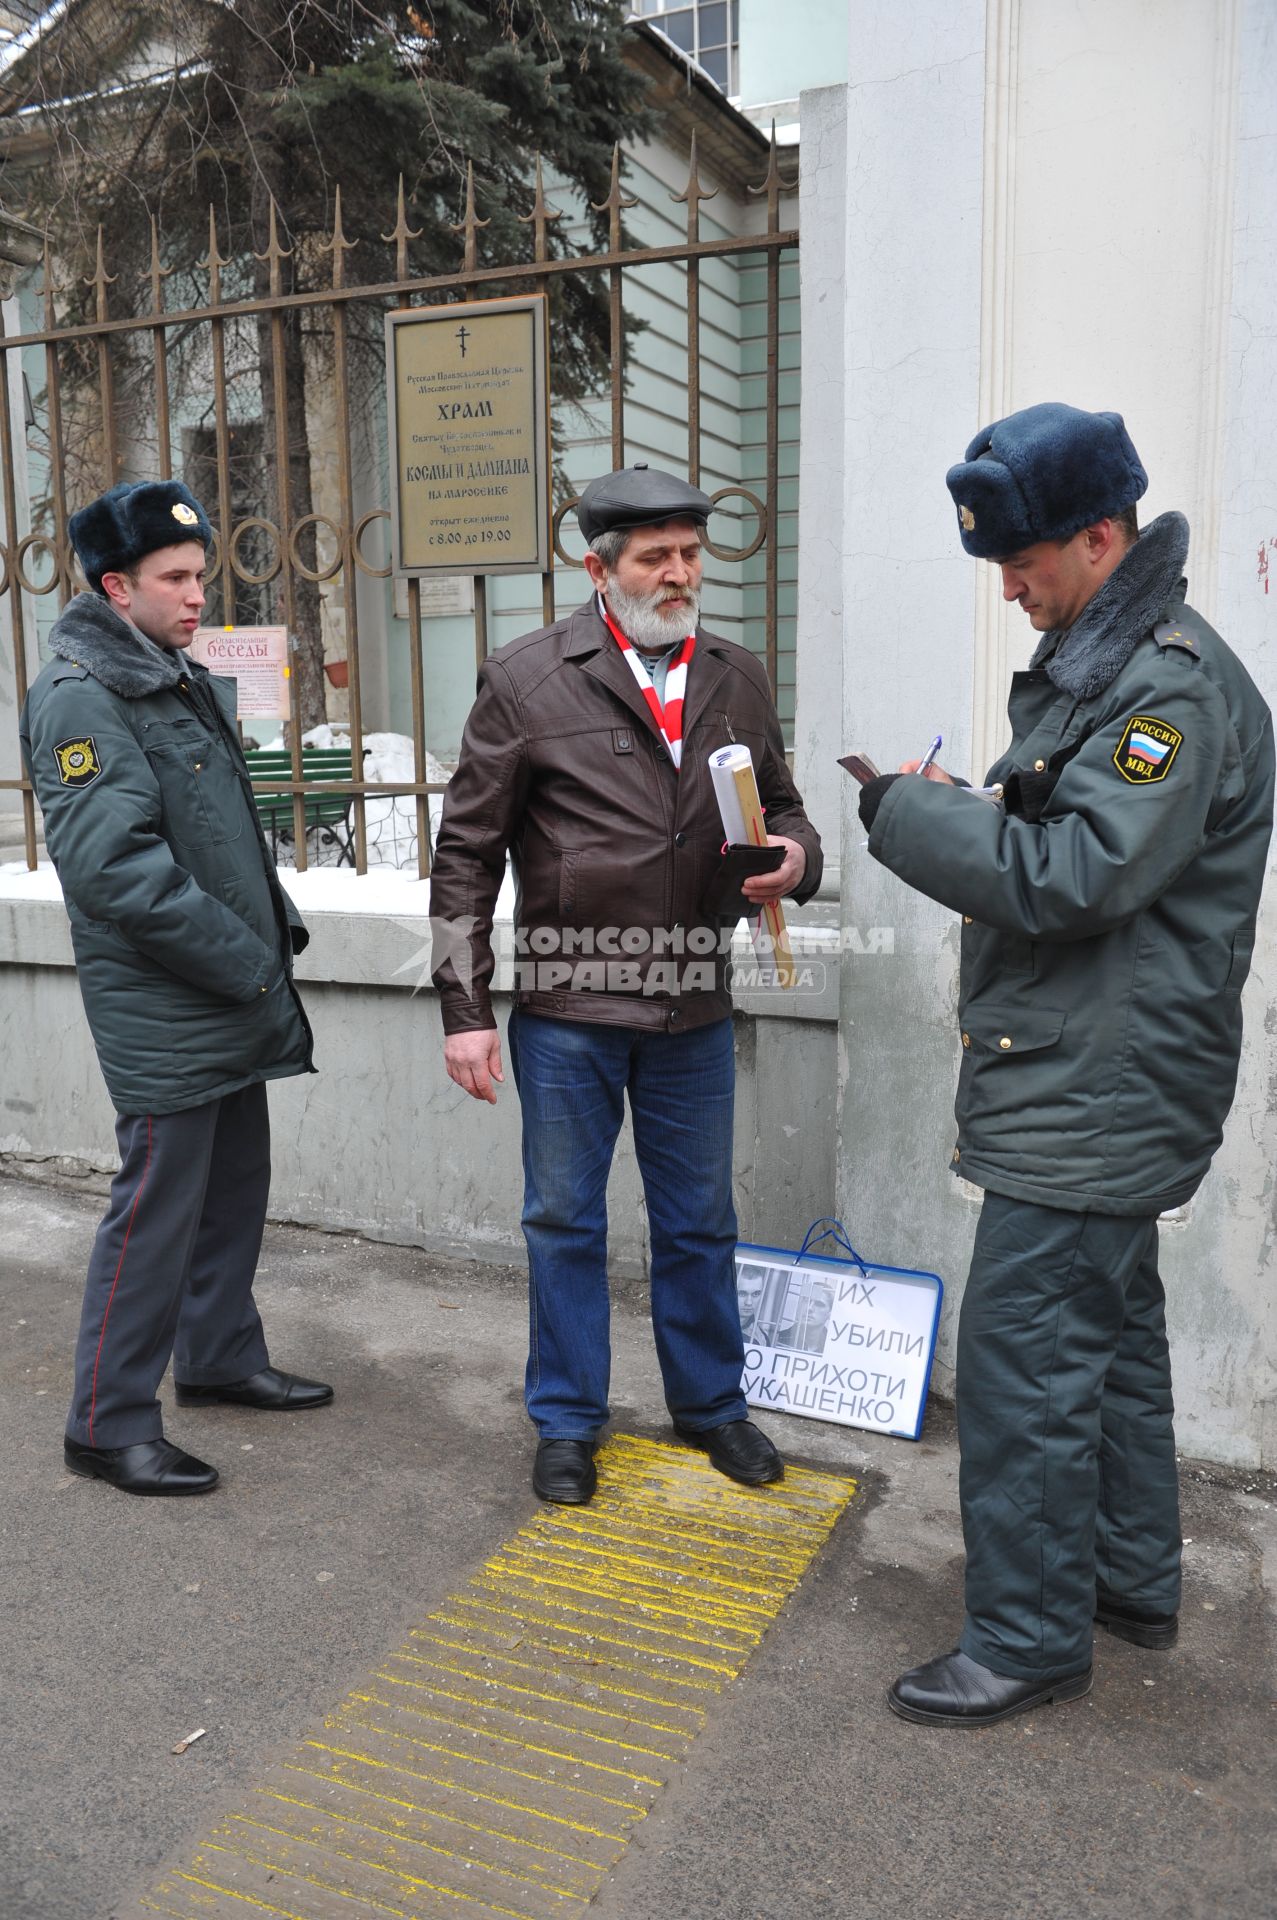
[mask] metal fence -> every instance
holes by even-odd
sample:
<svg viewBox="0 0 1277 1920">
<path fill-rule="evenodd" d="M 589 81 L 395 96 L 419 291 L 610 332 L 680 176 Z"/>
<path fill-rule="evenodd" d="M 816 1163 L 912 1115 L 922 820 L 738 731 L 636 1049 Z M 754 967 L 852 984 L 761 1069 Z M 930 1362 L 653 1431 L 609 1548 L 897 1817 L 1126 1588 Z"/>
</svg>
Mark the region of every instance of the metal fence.
<svg viewBox="0 0 1277 1920">
<path fill-rule="evenodd" d="M 763 256 L 766 270 L 765 479 L 761 496 L 744 486 L 724 487 L 712 497 L 740 496 L 756 517 L 756 529 L 738 549 L 704 542 L 723 563 L 764 558 L 764 652 L 773 687 L 777 680 L 777 549 L 780 285 L 782 254 L 798 245 L 798 231 L 781 227 L 782 184 L 774 135 L 765 178 L 750 189 L 766 204 L 765 231 L 702 240 L 700 206 L 711 195 L 699 179 L 694 136 L 686 186 L 669 198 L 686 206 L 686 239 L 672 245 L 627 247 L 621 219 L 633 202 L 622 189 L 620 149 L 614 152 L 610 195 L 595 208 L 610 221 L 606 252 L 549 256 L 546 230 L 559 215 L 546 202 L 539 163 L 531 213 L 532 259 L 480 261 L 480 218 L 471 171 L 460 235 L 462 264 L 446 276 L 414 277 L 409 270 L 410 229 L 401 186 L 394 229 L 395 278 L 373 284 L 350 284 L 339 191 L 326 249 L 331 255 L 330 283 L 319 291 L 285 292 L 274 208 L 267 245 L 268 295 L 226 299 L 227 259 L 220 254 L 216 219 L 210 208 L 206 303 L 167 310 L 162 236 L 152 228 L 151 305 L 147 312 L 121 317 L 110 312 L 109 246 L 99 234 L 92 321 L 58 325 L 53 263 L 44 247 L 42 328 L 8 335 L 0 314 L 0 461 L 5 535 L 0 605 L 8 607 L 17 704 L 27 695 L 30 633 L 23 595 L 58 595 L 62 607 L 80 587 L 66 526 L 79 501 L 68 497 L 66 410 L 68 357 L 77 363 L 76 406 L 88 391 L 97 413 L 89 435 L 100 456 L 84 499 L 121 477 L 115 365 L 124 352 L 148 357 L 158 478 L 174 475 L 170 376 L 175 334 L 187 352 L 194 336 L 211 370 L 213 404 L 206 491 L 216 536 L 206 580 L 228 625 L 243 602 L 257 615 L 263 588 L 276 593 L 291 636 L 300 582 L 341 582 L 345 606 L 351 769 L 348 781 L 320 781 L 304 775 L 296 673 L 289 679 L 291 776 L 256 780 L 258 790 L 291 794 L 296 865 L 307 866 L 307 797 L 349 795 L 354 866 L 368 870 L 368 800 L 407 796 L 415 806 L 418 874 L 427 876 L 430 862 L 429 797 L 446 789 L 428 778 L 421 594 L 417 580 L 407 582 L 414 779 L 396 784 L 366 779 L 357 578 L 386 579 L 392 570 L 368 555 L 370 528 L 390 515 L 385 505 L 357 514 L 352 460 L 351 323 L 360 311 L 379 320 L 386 307 L 550 286 L 560 274 L 605 276 L 610 316 L 610 406 L 612 467 L 625 464 L 626 276 L 663 262 L 683 268 L 686 300 L 687 473 L 695 485 L 701 480 L 701 266 L 723 256 Z M 330 355 L 340 513 L 294 516 L 290 508 L 284 314 L 300 307 L 325 334 Z M 269 324 L 274 419 L 260 422 L 259 434 L 273 450 L 275 516 L 236 509 L 267 504 L 236 497 L 235 423 L 227 372 L 227 336 L 249 319 L 261 335 L 264 317 Z M 15 449 L 25 443 L 28 420 L 16 420 L 10 360 L 42 348 L 51 531 L 33 529 Z M 20 791 L 27 865 L 37 866 L 36 804 L 28 779 L 0 779 L 0 788 Z M 474 581 L 475 654 L 480 663 L 488 653 L 488 584 L 481 574 Z M 562 520 L 577 501 L 561 498 L 555 510 L 552 566 L 580 567 L 562 545 Z M 554 572 L 541 576 L 543 618 L 555 619 Z M 321 531 L 330 553 L 321 559 Z"/>
</svg>

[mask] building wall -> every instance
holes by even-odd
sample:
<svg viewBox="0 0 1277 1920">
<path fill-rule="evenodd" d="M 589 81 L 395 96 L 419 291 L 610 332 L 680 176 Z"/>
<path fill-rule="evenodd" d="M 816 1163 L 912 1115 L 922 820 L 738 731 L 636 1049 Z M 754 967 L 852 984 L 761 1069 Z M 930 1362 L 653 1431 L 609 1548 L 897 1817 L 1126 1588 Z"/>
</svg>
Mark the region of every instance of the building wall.
<svg viewBox="0 0 1277 1920">
<path fill-rule="evenodd" d="M 360 1233 L 463 1257 L 523 1261 L 518 1101 L 508 1080 L 495 1109 L 461 1094 L 444 1073 L 439 1001 L 428 985 L 416 990 L 429 962 L 423 883 L 402 883 L 406 911 L 370 911 L 361 899 L 370 883 L 344 875 L 349 900 L 335 903 L 331 872 L 287 876 L 313 937 L 297 968 L 315 1034 L 316 1075 L 272 1083 L 272 1217 Z M 0 1013 L 6 1041 L 0 1056 L 0 1167 L 18 1171 L 44 1161 L 114 1171 L 113 1118 L 83 1016 L 64 909 L 50 876 L 0 876 Z M 830 1211 L 834 1179 L 834 1037 L 837 1003 L 837 960 L 831 960 L 826 991 L 777 1004 L 777 995 L 741 996 L 736 1020 L 737 1072 L 735 1192 L 742 1237 L 797 1247 L 811 1222 Z M 618 1149 L 609 1191 L 609 1266 L 617 1274 L 644 1275 L 648 1267 L 646 1218 L 628 1125 Z M 504 1036 L 509 995 L 497 994 L 498 1019 Z"/>
<path fill-rule="evenodd" d="M 796 104 L 801 91 L 845 83 L 849 69 L 849 7 L 846 0 L 789 0 L 783 7 L 774 0 L 739 0 L 739 57 L 740 105 L 748 113 L 773 103 L 780 114 Z"/>
<path fill-rule="evenodd" d="M 958 0 L 943 12 L 853 0 L 850 85 L 803 98 L 804 431 L 797 769 L 813 795 L 841 802 L 843 917 L 895 926 L 895 960 L 883 967 L 847 956 L 842 977 L 839 1210 L 875 1257 L 939 1268 L 949 1288 L 939 1356 L 945 1380 L 979 1195 L 948 1175 L 957 1062 L 955 917 L 905 889 L 865 854 L 850 781 L 837 793 L 832 757 L 853 743 L 890 768 L 943 731 L 948 766 L 980 775 L 1005 739 L 1009 672 L 1026 661 L 1035 636 L 999 603 L 993 571 L 962 556 L 942 475 L 983 421 L 1042 398 L 1120 409 L 1153 479 L 1142 513 L 1180 506 L 1191 519 L 1190 597 L 1222 630 L 1271 702 L 1277 697 L 1277 596 L 1267 592 L 1277 468 L 1271 425 L 1276 384 L 1277 18 L 1265 0 L 1085 0 L 1065 11 L 1045 0 Z M 1181 1444 L 1189 1454 L 1246 1463 L 1277 1456 L 1277 1320 L 1270 1275 L 1277 1069 L 1273 887 L 1244 1004 L 1248 1033 L 1237 1100 L 1216 1165 L 1186 1214 L 1163 1232 Z"/>
</svg>

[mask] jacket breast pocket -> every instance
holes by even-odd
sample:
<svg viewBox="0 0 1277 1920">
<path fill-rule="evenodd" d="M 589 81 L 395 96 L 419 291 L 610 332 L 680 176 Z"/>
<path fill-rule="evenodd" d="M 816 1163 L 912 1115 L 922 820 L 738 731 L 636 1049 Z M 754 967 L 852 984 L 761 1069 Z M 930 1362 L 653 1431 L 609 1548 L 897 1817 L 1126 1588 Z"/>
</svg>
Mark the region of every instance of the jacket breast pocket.
<svg viewBox="0 0 1277 1920">
<path fill-rule="evenodd" d="M 193 851 L 237 839 L 243 831 L 245 804 L 240 782 L 225 746 L 190 720 L 149 724 L 144 735 L 143 748 L 160 785 L 164 823 L 177 846 Z"/>
</svg>

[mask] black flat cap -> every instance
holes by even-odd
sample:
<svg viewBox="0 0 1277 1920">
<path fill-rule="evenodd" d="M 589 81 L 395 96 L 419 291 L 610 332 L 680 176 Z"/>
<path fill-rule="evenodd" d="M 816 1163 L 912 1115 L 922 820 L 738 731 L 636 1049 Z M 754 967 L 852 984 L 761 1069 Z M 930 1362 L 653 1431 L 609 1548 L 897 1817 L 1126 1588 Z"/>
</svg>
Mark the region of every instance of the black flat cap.
<svg viewBox="0 0 1277 1920">
<path fill-rule="evenodd" d="M 689 520 L 704 526 L 714 505 L 703 491 L 670 474 L 640 464 L 596 478 L 587 485 L 576 507 L 577 522 L 588 543 L 605 533 L 678 520 Z"/>
<path fill-rule="evenodd" d="M 100 593 L 103 574 L 128 569 L 154 550 L 198 539 L 207 550 L 213 539 L 213 530 L 201 504 L 182 482 L 171 481 L 121 482 L 72 516 L 68 528 L 70 539 L 92 590 Z"/>
</svg>

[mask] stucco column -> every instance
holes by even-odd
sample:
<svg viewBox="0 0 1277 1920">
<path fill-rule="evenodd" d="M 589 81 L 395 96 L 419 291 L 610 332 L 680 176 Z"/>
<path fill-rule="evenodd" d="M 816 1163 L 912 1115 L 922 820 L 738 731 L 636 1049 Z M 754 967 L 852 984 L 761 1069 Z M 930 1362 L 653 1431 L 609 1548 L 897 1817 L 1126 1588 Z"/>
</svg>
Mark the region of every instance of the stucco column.
<svg viewBox="0 0 1277 1920">
<path fill-rule="evenodd" d="M 938 1268 L 951 1286 L 964 1272 L 975 1209 L 947 1173 L 952 1140 L 957 942 L 954 916 L 906 889 L 868 857 L 855 805 L 858 790 L 833 760 L 854 745 L 888 771 L 943 733 L 943 763 L 968 774 L 972 736 L 975 570 L 960 550 L 942 474 L 974 432 L 979 408 L 985 8 L 981 0 L 962 0 L 940 13 L 856 0 L 851 9 L 851 85 L 803 95 L 802 241 L 803 379 L 797 774 L 823 825 L 840 820 L 843 939 L 837 1209 L 863 1253 L 888 1263 Z M 937 1380 L 943 1385 L 951 1348 L 948 1315 Z"/>
<path fill-rule="evenodd" d="M 1277 22 L 1266 0 L 1081 0 L 1065 14 L 1048 0 L 961 0 L 943 12 L 852 0 L 850 85 L 804 97 L 803 300 L 804 357 L 798 758 L 805 787 L 829 808 L 833 729 L 888 770 L 943 732 L 943 764 L 979 776 L 1005 741 L 1008 679 L 1035 642 L 1019 612 L 1001 607 L 994 572 L 962 556 L 942 475 L 981 424 L 1044 398 L 1123 410 L 1151 479 L 1141 519 L 1178 506 L 1191 520 L 1190 599 L 1222 632 L 1270 703 L 1277 704 L 1277 458 L 1272 430 L 1277 358 Z M 951 1175 L 958 923 L 868 860 L 849 781 L 840 791 L 843 943 L 837 1209 L 865 1254 L 938 1269 L 949 1288 L 937 1379 L 945 1386 L 978 1195 Z M 1186 1453 L 1240 1464 L 1272 1459 L 1277 1442 L 1277 1305 L 1271 1283 L 1277 1068 L 1277 896 L 1270 885 L 1244 1005 L 1247 1027 L 1236 1101 L 1214 1167 L 1188 1208 L 1166 1222 L 1162 1243 L 1181 1445 Z"/>
</svg>

